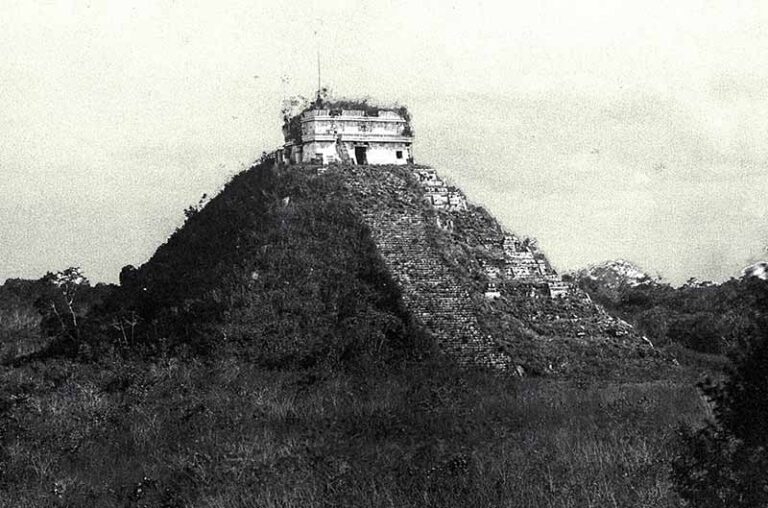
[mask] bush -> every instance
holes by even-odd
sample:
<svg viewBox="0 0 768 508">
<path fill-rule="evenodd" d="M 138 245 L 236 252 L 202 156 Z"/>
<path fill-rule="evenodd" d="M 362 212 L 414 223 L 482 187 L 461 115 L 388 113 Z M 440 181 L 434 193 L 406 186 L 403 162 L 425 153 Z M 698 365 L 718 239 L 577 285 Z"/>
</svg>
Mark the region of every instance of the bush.
<svg viewBox="0 0 768 508">
<path fill-rule="evenodd" d="M 679 436 L 680 452 L 672 463 L 672 477 L 677 491 L 690 505 L 703 508 L 728 507 L 768 507 L 768 451 L 768 373 L 768 328 L 764 327 L 760 332 L 751 337 L 744 352 L 734 359 L 734 363 L 725 382 L 717 384 L 709 380 L 699 384 L 700 389 L 713 405 L 713 418 L 697 431 L 685 425 L 681 427 Z"/>
</svg>

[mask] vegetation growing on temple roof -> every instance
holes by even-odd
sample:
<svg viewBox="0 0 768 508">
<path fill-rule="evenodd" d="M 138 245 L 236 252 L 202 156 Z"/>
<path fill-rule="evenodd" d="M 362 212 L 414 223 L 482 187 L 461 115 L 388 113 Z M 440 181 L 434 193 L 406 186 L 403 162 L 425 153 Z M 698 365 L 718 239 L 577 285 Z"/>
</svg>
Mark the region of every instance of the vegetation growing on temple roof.
<svg viewBox="0 0 768 508">
<path fill-rule="evenodd" d="M 328 110 L 331 116 L 340 116 L 342 111 L 361 111 L 365 116 L 378 117 L 382 111 L 395 112 L 406 121 L 404 136 L 413 136 L 413 131 L 411 123 L 411 115 L 407 107 L 396 103 L 392 104 L 381 103 L 370 97 L 354 98 L 339 97 L 335 98 L 331 96 L 331 91 L 327 88 L 321 88 L 313 101 L 301 95 L 293 96 L 283 101 L 283 107 L 281 112 L 283 117 L 283 130 L 289 139 L 297 141 L 301 139 L 301 117 L 305 112 L 313 110 Z"/>
</svg>

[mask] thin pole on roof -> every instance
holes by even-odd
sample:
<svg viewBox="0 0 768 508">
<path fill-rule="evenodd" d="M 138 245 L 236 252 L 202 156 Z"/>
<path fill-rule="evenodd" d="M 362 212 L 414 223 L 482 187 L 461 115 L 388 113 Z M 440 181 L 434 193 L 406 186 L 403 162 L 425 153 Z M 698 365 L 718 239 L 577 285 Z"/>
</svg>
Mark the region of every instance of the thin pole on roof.
<svg viewBox="0 0 768 508">
<path fill-rule="evenodd" d="M 319 16 L 316 19 L 316 27 L 314 31 L 316 47 L 317 61 L 317 90 L 316 97 L 319 102 L 321 95 L 322 84 L 321 77 L 321 69 L 320 46 L 320 37 L 319 32 L 322 24 L 322 20 Z"/>
<path fill-rule="evenodd" d="M 320 98 L 321 90 L 321 71 L 320 54 L 320 50 L 318 45 L 317 54 L 317 62 L 318 80 L 317 91 L 318 99 Z"/>
</svg>

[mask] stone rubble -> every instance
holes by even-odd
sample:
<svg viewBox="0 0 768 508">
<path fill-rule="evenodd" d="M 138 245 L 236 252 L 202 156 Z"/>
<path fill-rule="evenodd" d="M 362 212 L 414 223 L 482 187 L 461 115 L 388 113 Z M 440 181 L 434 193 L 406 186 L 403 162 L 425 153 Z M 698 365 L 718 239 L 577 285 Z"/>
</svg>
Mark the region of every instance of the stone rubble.
<svg viewBox="0 0 768 508">
<path fill-rule="evenodd" d="M 436 340 L 440 349 L 452 356 L 460 363 L 513 369 L 519 373 L 521 368 L 514 357 L 514 348 L 504 346 L 517 339 L 509 330 L 521 326 L 544 341 L 549 337 L 566 338 L 580 344 L 589 341 L 631 347 L 636 343 L 644 344 L 628 326 L 618 322 L 589 300 L 588 296 L 561 279 L 541 252 L 533 239 L 518 237 L 508 232 L 482 208 L 470 204 L 460 190 L 445 183 L 434 169 L 418 166 L 373 166 L 341 165 L 328 167 L 328 171 L 341 176 L 351 201 L 367 226 L 385 263 L 401 290 L 405 305 Z"/>
</svg>

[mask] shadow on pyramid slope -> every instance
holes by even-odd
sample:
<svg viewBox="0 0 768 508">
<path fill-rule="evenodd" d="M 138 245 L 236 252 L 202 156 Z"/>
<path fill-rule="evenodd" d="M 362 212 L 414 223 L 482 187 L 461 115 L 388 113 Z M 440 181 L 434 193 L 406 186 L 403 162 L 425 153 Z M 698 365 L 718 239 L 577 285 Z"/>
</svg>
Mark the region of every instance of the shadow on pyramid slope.
<svg viewBox="0 0 768 508">
<path fill-rule="evenodd" d="M 668 363 L 626 324 L 610 317 L 586 296 L 560 280 L 532 239 L 521 239 L 505 231 L 486 210 L 468 203 L 460 190 L 444 183 L 434 170 L 425 166 L 279 165 L 268 159 L 236 177 L 201 210 L 191 213 L 186 223 L 140 269 L 123 273 L 122 287 L 159 327 L 155 337 L 202 351 L 229 344 L 259 363 L 272 366 L 305 366 L 320 363 L 341 364 L 348 361 L 380 362 L 423 359 L 438 351 L 461 365 L 500 367 L 525 375 L 596 373 L 608 375 L 636 367 L 642 369 Z"/>
</svg>

